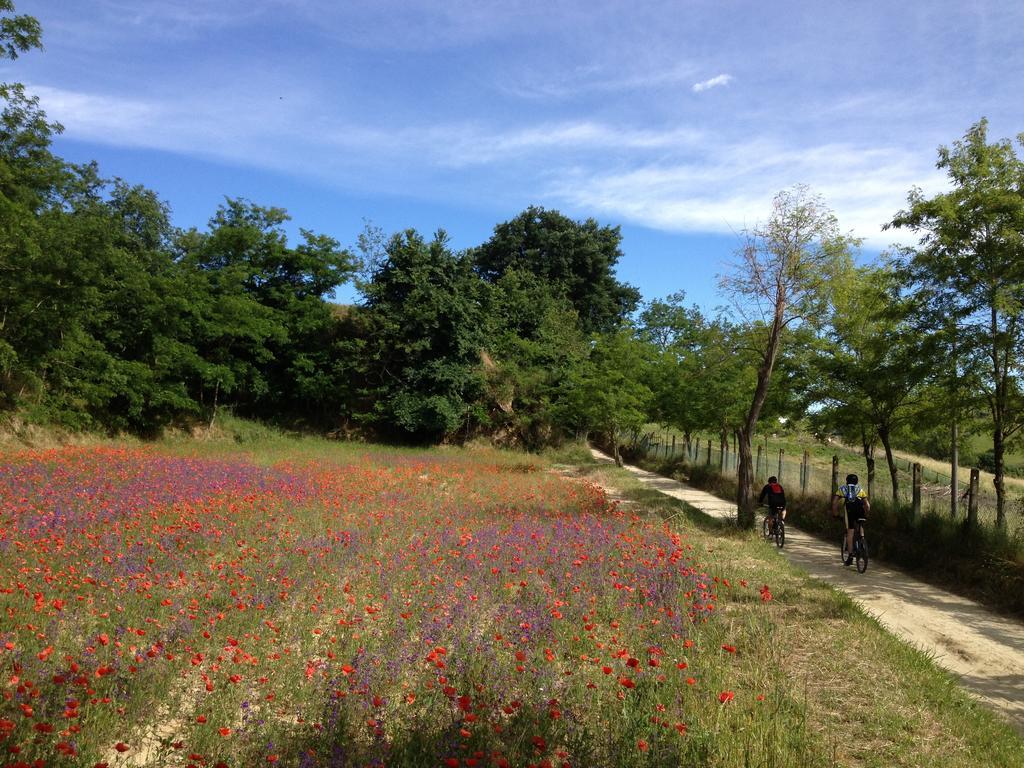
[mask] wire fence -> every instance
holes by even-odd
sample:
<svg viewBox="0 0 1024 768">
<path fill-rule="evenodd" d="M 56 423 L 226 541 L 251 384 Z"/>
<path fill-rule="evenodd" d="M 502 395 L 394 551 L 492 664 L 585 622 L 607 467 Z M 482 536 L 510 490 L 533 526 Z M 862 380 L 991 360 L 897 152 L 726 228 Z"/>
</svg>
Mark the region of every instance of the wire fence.
<svg viewBox="0 0 1024 768">
<path fill-rule="evenodd" d="M 806 451 L 798 455 L 787 453 L 785 449 L 759 442 L 752 447 L 755 483 L 765 483 L 769 476 L 776 476 L 789 494 L 820 496 L 830 496 L 833 488 L 832 466 Z M 692 438 L 688 444 L 678 434 L 653 432 L 641 437 L 641 447 L 650 457 L 666 459 L 680 457 L 689 465 L 707 465 L 718 469 L 722 474 L 735 473 L 738 469 L 739 456 L 735 446 L 708 438 Z M 921 466 L 919 513 L 952 516 L 950 476 Z M 869 485 L 863 469 L 851 469 L 858 474 L 870 498 L 889 500 L 893 498 L 890 471 L 885 459 L 876 462 L 874 481 Z M 898 459 L 897 464 L 898 503 L 910 506 L 914 504 L 914 462 Z M 987 483 L 978 483 L 976 490 L 978 523 L 994 525 L 996 518 L 996 493 Z M 959 480 L 956 517 L 963 520 L 968 514 L 970 485 L 967 481 Z M 1024 497 L 1008 494 L 1007 510 L 1024 520 Z M 839 477 L 841 483 L 851 468 L 841 466 Z"/>
</svg>

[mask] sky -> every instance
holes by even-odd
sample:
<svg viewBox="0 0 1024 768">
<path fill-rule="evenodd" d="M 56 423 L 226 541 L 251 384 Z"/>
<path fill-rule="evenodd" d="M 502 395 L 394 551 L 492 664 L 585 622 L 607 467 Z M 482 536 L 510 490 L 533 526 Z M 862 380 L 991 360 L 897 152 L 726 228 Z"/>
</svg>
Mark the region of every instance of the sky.
<svg viewBox="0 0 1024 768">
<path fill-rule="evenodd" d="M 288 209 L 291 233 L 310 228 L 352 246 L 367 221 L 390 233 L 412 227 L 427 235 L 443 227 L 457 249 L 476 245 L 531 204 L 620 227 L 623 237 L 618 276 L 651 300 L 679 291 L 707 310 L 726 301 L 716 287 L 741 243 L 742 232 L 765 220 L 777 191 L 807 184 L 835 211 L 841 228 L 863 239 L 862 259 L 870 260 L 895 242 L 913 243 L 913 234 L 882 230 L 915 186 L 934 194 L 946 184 L 935 164 L 939 145 L 951 145 L 984 115 L 993 140 L 1024 132 L 1024 4 L 1016 0 L 805 2 L 504 0 L 15 0 L 16 12 L 34 15 L 43 25 L 44 48 L 0 65 L 0 80 L 23 82 L 64 130 L 54 150 L 72 162 L 98 160 L 102 173 L 152 188 L 171 206 L 175 225 L 203 227 L 226 196 Z M 351 288 L 340 289 L 338 300 L 355 299 Z"/>
</svg>

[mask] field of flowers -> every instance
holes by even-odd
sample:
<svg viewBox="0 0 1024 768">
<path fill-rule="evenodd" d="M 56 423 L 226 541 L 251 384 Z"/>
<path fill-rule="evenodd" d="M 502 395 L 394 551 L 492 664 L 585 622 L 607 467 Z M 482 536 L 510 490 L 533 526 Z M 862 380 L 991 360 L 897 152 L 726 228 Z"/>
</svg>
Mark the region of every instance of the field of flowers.
<svg viewBox="0 0 1024 768">
<path fill-rule="evenodd" d="M 727 634 L 718 593 L 759 606 L 773 599 L 769 587 L 704 574 L 686 539 L 664 522 L 622 510 L 598 488 L 495 455 L 375 453 L 259 464 L 240 456 L 215 458 L 177 455 L 154 448 L 96 447 L 17 453 L 0 460 L 0 766 L 177 766 L 326 765 L 527 766 L 670 765 L 714 761 L 715 741 L 728 732 L 747 757 L 758 752 L 758 740 L 786 725 L 787 714 L 766 680 L 742 680 L 729 670 L 748 649 Z"/>
</svg>

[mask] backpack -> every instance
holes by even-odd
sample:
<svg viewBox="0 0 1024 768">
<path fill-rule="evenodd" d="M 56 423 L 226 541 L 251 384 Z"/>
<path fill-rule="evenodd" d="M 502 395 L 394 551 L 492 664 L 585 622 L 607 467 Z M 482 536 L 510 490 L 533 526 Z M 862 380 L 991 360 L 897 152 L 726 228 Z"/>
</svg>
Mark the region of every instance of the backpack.
<svg viewBox="0 0 1024 768">
<path fill-rule="evenodd" d="M 863 498 L 860 496 L 862 489 L 858 483 L 853 485 L 844 485 L 839 488 L 845 500 L 845 508 L 847 512 L 855 516 L 854 519 L 864 516 L 864 509 Z"/>
<path fill-rule="evenodd" d="M 777 509 L 785 508 L 786 502 L 784 490 L 780 484 L 776 483 L 769 484 L 769 491 L 767 495 L 767 500 L 769 507 Z"/>
</svg>

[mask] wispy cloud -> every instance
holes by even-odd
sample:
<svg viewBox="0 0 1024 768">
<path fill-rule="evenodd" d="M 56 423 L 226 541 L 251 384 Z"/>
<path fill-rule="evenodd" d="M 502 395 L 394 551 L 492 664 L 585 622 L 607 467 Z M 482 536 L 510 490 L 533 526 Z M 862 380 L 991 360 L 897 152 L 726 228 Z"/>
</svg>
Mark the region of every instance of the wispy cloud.
<svg viewBox="0 0 1024 768">
<path fill-rule="evenodd" d="M 762 221 L 776 192 L 802 182 L 819 192 L 836 212 L 842 228 L 864 239 L 869 246 L 882 248 L 894 242 L 911 242 L 911 234 L 881 230 L 906 203 L 906 194 L 914 185 L 933 192 L 945 187 L 944 177 L 935 170 L 929 154 L 915 155 L 899 149 L 872 149 L 850 145 L 822 145 L 799 149 L 776 142 L 759 140 L 745 143 L 706 146 L 704 158 L 667 164 L 648 164 L 622 172 L 578 171 L 569 178 L 552 183 L 550 192 L 580 210 L 595 211 L 661 230 L 735 233 Z"/>
<path fill-rule="evenodd" d="M 715 77 L 693 84 L 692 91 L 698 93 L 717 87 L 729 85 L 728 84 L 734 79 L 732 75 L 726 74 L 720 74 Z"/>
<path fill-rule="evenodd" d="M 654 64 L 644 67 L 616 68 L 592 65 L 563 72 L 553 72 L 548 69 L 534 73 L 517 72 L 514 77 L 505 77 L 498 86 L 503 92 L 517 97 L 534 99 L 578 97 L 582 95 L 598 93 L 633 92 L 670 86 L 686 82 L 692 78 L 697 65 L 686 62 L 676 63 Z"/>
<path fill-rule="evenodd" d="M 688 128 L 661 130 L 616 126 L 592 120 L 561 120 L 508 128 L 467 121 L 397 127 L 348 120 L 322 111 L 316 100 L 290 91 L 286 100 L 259 95 L 212 93 L 190 93 L 181 100 L 150 101 L 43 86 L 31 86 L 50 116 L 65 124 L 70 137 L 114 145 L 144 146 L 171 151 L 221 153 L 234 157 L 251 151 L 251 163 L 262 166 L 269 155 L 256 147 L 276 147 L 273 157 L 295 154 L 280 138 L 287 137 L 302 144 L 304 154 L 312 144 L 323 154 L 345 150 L 366 153 L 366 162 L 378 162 L 393 158 L 453 168 L 463 168 L 498 163 L 544 154 L 662 150 L 679 151 L 699 144 L 702 132 Z"/>
<path fill-rule="evenodd" d="M 179 101 L 153 102 L 43 87 L 33 88 L 52 117 L 66 124 L 69 137 L 119 146 L 145 147 L 276 170 L 348 187 L 369 178 L 376 189 L 414 195 L 418 183 L 429 189 L 432 172 L 442 172 L 457 180 L 453 193 L 472 200 L 498 176 L 508 180 L 513 196 L 545 200 L 571 210 L 670 231 L 736 232 L 756 223 L 768 211 L 773 194 L 796 183 L 806 183 L 824 196 L 838 214 L 842 226 L 879 248 L 905 235 L 880 230 L 902 206 L 909 188 L 939 189 L 943 183 L 929 152 L 846 143 L 819 143 L 808 146 L 773 138 L 723 139 L 716 133 L 685 126 L 657 129 L 589 120 L 566 120 L 504 127 L 493 123 L 459 121 L 425 124 L 365 123 L 320 113 L 316 100 L 289 93 L 287 101 L 235 94 L 191 94 Z"/>
</svg>

